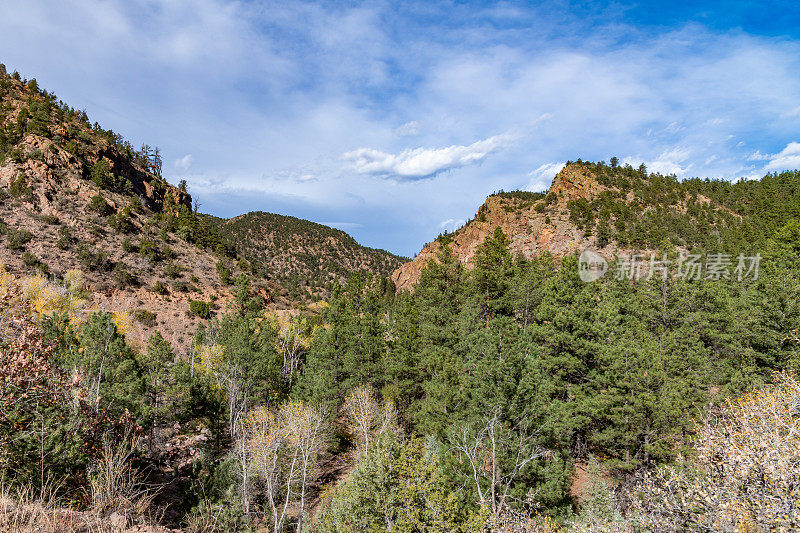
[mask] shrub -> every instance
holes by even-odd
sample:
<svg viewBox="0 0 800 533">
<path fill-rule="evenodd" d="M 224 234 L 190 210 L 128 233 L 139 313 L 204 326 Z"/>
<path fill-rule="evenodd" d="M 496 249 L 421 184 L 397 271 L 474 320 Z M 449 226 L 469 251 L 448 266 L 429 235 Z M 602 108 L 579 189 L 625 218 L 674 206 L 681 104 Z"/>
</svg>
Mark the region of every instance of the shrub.
<svg viewBox="0 0 800 533">
<path fill-rule="evenodd" d="M 157 294 L 162 295 L 166 295 L 168 294 L 168 290 L 166 286 L 159 280 L 152 286 L 151 291 Z"/>
<path fill-rule="evenodd" d="M 49 225 L 57 225 L 61 222 L 60 221 L 56 215 L 50 213 L 48 214 L 47 214 L 42 217 L 42 221 Z"/>
<path fill-rule="evenodd" d="M 165 266 L 164 270 L 166 275 L 172 279 L 177 279 L 181 274 L 182 268 L 171 261 Z"/>
<path fill-rule="evenodd" d="M 64 250 L 69 248 L 73 241 L 72 235 L 69 227 L 65 226 L 60 226 L 58 232 L 60 237 L 56 244 L 59 249 Z"/>
<path fill-rule="evenodd" d="M 165 258 L 166 258 L 170 260 L 176 259 L 177 255 L 169 246 L 165 246 L 163 250 L 163 254 Z"/>
<path fill-rule="evenodd" d="M 130 206 L 128 206 L 114 216 L 109 221 L 110 226 L 119 233 L 131 233 L 135 228 L 131 218 L 131 213 Z"/>
<path fill-rule="evenodd" d="M 24 175 L 20 174 L 16 179 L 12 180 L 9 186 L 9 193 L 13 196 L 19 198 L 19 197 L 28 196 L 31 194 L 31 190 L 28 186 Z"/>
<path fill-rule="evenodd" d="M 179 281 L 177 281 L 172 284 L 173 290 L 173 291 L 178 292 L 189 292 L 189 285 L 185 282 Z"/>
<path fill-rule="evenodd" d="M 139 253 L 144 257 L 149 259 L 154 262 L 158 261 L 160 258 L 159 250 L 155 242 L 151 239 L 141 239 L 139 246 Z"/>
<path fill-rule="evenodd" d="M 231 284 L 232 278 L 231 271 L 226 267 L 224 263 L 220 261 L 216 266 L 220 281 L 224 284 L 227 285 Z"/>
<path fill-rule="evenodd" d="M 127 265 L 123 262 L 118 262 L 115 266 L 113 271 L 115 279 L 119 287 L 127 287 L 136 284 L 136 279 L 134 275 L 129 271 Z"/>
<path fill-rule="evenodd" d="M 8 243 L 8 248 L 13 251 L 20 251 L 24 249 L 26 244 L 32 240 L 33 235 L 30 231 L 23 229 L 12 229 L 10 227 L 7 233 Z"/>
<path fill-rule="evenodd" d="M 800 510 L 797 506 L 796 480 L 800 477 L 800 401 L 800 382 L 790 375 L 779 375 L 774 385 L 762 390 L 757 390 L 731 402 L 720 416 L 713 417 L 698 425 L 691 458 L 679 457 L 676 463 L 639 475 L 635 483 L 606 504 L 601 512 L 586 508 L 580 523 L 574 524 L 576 531 L 795 531 L 800 521 Z"/>
<path fill-rule="evenodd" d="M 157 325 L 157 318 L 156 314 L 148 310 L 141 309 L 133 311 L 133 315 L 134 319 L 144 325 L 149 327 L 153 327 Z"/>
<path fill-rule="evenodd" d="M 109 172 L 110 170 L 110 165 L 108 159 L 102 158 L 91 167 L 91 179 L 98 187 L 105 188 L 109 187 L 112 182 L 112 179 Z"/>
<path fill-rule="evenodd" d="M 198 300 L 190 300 L 190 313 L 202 319 L 206 319 L 210 317 L 211 313 L 210 305 L 207 302 Z"/>
<path fill-rule="evenodd" d="M 80 263 L 88 270 L 105 271 L 109 269 L 110 265 L 106 251 L 95 251 L 85 244 L 81 243 L 78 247 L 76 255 Z"/>
<path fill-rule="evenodd" d="M 134 253 L 138 251 L 138 247 L 130 240 L 131 239 L 127 237 L 123 240 L 122 244 L 122 248 L 124 252 L 129 253 Z"/>
<path fill-rule="evenodd" d="M 22 256 L 22 260 L 25 265 L 29 268 L 34 268 L 40 271 L 41 273 L 46 275 L 49 274 L 49 269 L 46 264 L 42 263 L 38 257 L 31 253 L 26 251 Z"/>
<path fill-rule="evenodd" d="M 40 260 L 35 255 L 31 253 L 26 251 L 22 256 L 22 260 L 25 265 L 29 267 L 33 267 L 40 264 Z"/>
<path fill-rule="evenodd" d="M 98 194 L 93 197 L 90 201 L 88 208 L 102 216 L 108 215 L 112 210 L 111 206 L 105 200 L 102 195 Z"/>
<path fill-rule="evenodd" d="M 78 153 L 78 145 L 76 141 L 74 140 L 68 140 L 70 141 L 66 141 L 63 145 L 64 150 L 73 155 L 77 155 Z"/>
</svg>

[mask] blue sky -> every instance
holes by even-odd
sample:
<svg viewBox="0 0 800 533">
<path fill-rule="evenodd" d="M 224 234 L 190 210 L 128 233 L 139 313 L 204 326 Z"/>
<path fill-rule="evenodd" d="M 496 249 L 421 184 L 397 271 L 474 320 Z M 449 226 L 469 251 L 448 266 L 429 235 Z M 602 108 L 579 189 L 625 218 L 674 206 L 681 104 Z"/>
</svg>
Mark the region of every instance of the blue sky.
<svg viewBox="0 0 800 533">
<path fill-rule="evenodd" d="M 0 1 L 0 61 L 24 74 L 136 144 L 159 145 L 165 157 L 165 176 L 174 182 L 184 177 L 205 211 L 227 218 L 253 209 L 289 214 L 340 227 L 363 243 L 410 256 L 444 229 L 452 230 L 474 214 L 488 193 L 501 189 L 544 190 L 565 160 L 607 160 L 611 157 L 683 177 L 757 177 L 769 171 L 800 167 L 800 9 L 792 2 L 554 2 L 530 3 L 400 2 L 342 3 L 119 0 Z"/>
</svg>

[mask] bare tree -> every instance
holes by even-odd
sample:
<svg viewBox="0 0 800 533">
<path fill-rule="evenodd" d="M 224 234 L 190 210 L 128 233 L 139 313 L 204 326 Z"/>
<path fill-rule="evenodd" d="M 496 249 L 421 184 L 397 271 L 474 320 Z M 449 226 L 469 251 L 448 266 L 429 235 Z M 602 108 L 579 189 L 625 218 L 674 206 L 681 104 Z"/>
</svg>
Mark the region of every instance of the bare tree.
<svg viewBox="0 0 800 533">
<path fill-rule="evenodd" d="M 288 378 L 289 383 L 293 382 L 294 377 L 305 354 L 310 346 L 313 333 L 304 317 L 289 317 L 275 313 L 272 318 L 273 326 L 277 332 L 276 339 L 276 346 L 282 355 L 283 359 L 282 374 Z"/>
<path fill-rule="evenodd" d="M 245 445 L 253 472 L 260 482 L 264 493 L 266 518 L 275 533 L 282 531 L 290 518 L 290 509 L 296 506 L 298 510 L 297 531 L 301 531 L 306 507 L 308 486 L 315 477 L 317 460 L 322 452 L 324 443 L 323 416 L 316 410 L 303 402 L 292 402 L 283 405 L 276 413 L 263 408 L 253 410 L 248 416 L 246 425 L 248 437 Z"/>
<path fill-rule="evenodd" d="M 467 477 L 474 488 L 477 499 L 482 508 L 488 509 L 493 517 L 497 518 L 507 509 L 510 497 L 509 493 L 521 471 L 532 461 L 545 455 L 545 450 L 538 446 L 535 439 L 536 435 L 527 423 L 514 427 L 507 427 L 502 420 L 502 413 L 500 409 L 493 409 L 479 424 L 466 426 L 450 434 L 449 440 L 453 450 L 468 461 L 470 468 Z M 510 459 L 504 465 L 499 459 L 500 454 Z"/>
<path fill-rule="evenodd" d="M 369 385 L 362 385 L 352 390 L 346 397 L 343 408 L 349 420 L 348 429 L 359 439 L 359 451 L 366 453 L 377 436 L 396 426 L 396 410 L 393 402 L 387 401 L 382 408 L 376 398 L 373 388 Z"/>
</svg>

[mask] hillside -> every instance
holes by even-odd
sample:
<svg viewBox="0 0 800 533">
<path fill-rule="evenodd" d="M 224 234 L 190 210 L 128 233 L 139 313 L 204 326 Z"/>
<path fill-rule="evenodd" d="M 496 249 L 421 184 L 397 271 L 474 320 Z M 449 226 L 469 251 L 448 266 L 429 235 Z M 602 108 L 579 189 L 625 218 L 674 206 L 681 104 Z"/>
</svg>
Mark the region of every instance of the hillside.
<svg viewBox="0 0 800 533">
<path fill-rule="evenodd" d="M 69 271 L 80 271 L 87 311 L 124 312 L 134 318 L 129 335 L 142 344 L 156 328 L 173 344 L 186 350 L 199 323 L 218 309 L 223 309 L 235 291 L 234 280 L 243 273 L 250 278 L 252 292 L 274 308 L 293 308 L 326 295 L 325 283 L 344 280 L 355 272 L 387 275 L 403 261 L 383 251 L 361 247 L 346 233 L 296 218 L 253 212 L 228 221 L 196 212 L 184 181 L 176 188 L 161 176 L 162 161 L 158 149 L 144 145 L 140 150 L 113 131 L 91 123 L 85 113 L 68 106 L 52 93 L 40 89 L 36 80 L 23 80 L 18 73 L 8 74 L 0 64 L 0 240 L 0 263 L 13 274 L 63 279 Z M 191 301 L 201 302 L 191 311 Z"/>
<path fill-rule="evenodd" d="M 639 168 L 578 161 L 569 164 L 557 174 L 546 194 L 521 191 L 501 192 L 490 196 L 470 221 L 454 233 L 441 236 L 424 246 L 418 255 L 393 273 L 392 278 L 399 289 L 409 288 L 418 281 L 422 267 L 435 256 L 443 243 L 447 243 L 462 262 L 468 265 L 479 245 L 499 226 L 509 236 L 511 252 L 530 259 L 545 252 L 559 258 L 578 250 L 589 248 L 597 249 L 608 258 L 624 253 L 643 252 L 669 247 L 685 250 L 734 253 L 751 250 L 790 219 L 799 215 L 795 207 L 800 196 L 800 177 L 796 171 L 766 176 L 761 180 L 730 182 L 725 180 L 693 179 L 680 181 L 676 177 L 647 172 L 643 165 Z"/>
<path fill-rule="evenodd" d="M 355 273 L 387 276 L 407 260 L 382 250 L 361 246 L 347 233 L 324 225 L 293 217 L 263 212 L 253 212 L 230 219 L 218 221 L 220 229 L 232 247 L 250 262 L 253 269 L 267 279 L 274 280 L 288 288 L 291 295 L 302 294 L 315 297 L 324 296 L 332 284 L 344 282 Z"/>
</svg>

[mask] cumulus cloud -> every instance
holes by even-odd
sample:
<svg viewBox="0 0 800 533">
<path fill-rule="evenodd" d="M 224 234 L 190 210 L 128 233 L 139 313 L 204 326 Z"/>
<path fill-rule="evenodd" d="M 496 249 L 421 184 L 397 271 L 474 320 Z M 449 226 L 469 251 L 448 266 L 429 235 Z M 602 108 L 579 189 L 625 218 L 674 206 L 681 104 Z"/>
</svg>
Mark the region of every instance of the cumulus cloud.
<svg viewBox="0 0 800 533">
<path fill-rule="evenodd" d="M 469 145 L 454 145 L 442 148 L 423 148 L 407 149 L 397 154 L 393 154 L 370 148 L 362 148 L 342 154 L 342 159 L 351 162 L 357 173 L 383 175 L 399 179 L 421 179 L 431 177 L 441 172 L 477 163 L 485 159 L 489 154 L 508 145 L 514 138 L 508 134 L 501 134 L 477 141 Z"/>
<path fill-rule="evenodd" d="M 692 167 L 694 163 L 685 163 L 692 157 L 692 150 L 685 147 L 673 147 L 664 151 L 656 158 L 652 160 L 644 160 L 645 164 L 649 171 L 656 172 L 668 175 L 673 174 L 680 177 L 684 176 Z M 634 165 L 637 161 L 628 158 L 624 162 Z M 711 158 L 712 163 L 715 159 Z M 639 159 L 638 161 L 643 161 L 643 159 Z"/>
<path fill-rule="evenodd" d="M 192 154 L 188 154 L 174 161 L 174 167 L 180 172 L 186 172 L 191 167 L 193 160 Z"/>
<path fill-rule="evenodd" d="M 785 148 L 778 153 L 769 157 L 769 162 L 765 165 L 765 170 L 770 171 L 778 171 L 792 169 L 800 169 L 800 142 L 789 142 Z"/>
</svg>

